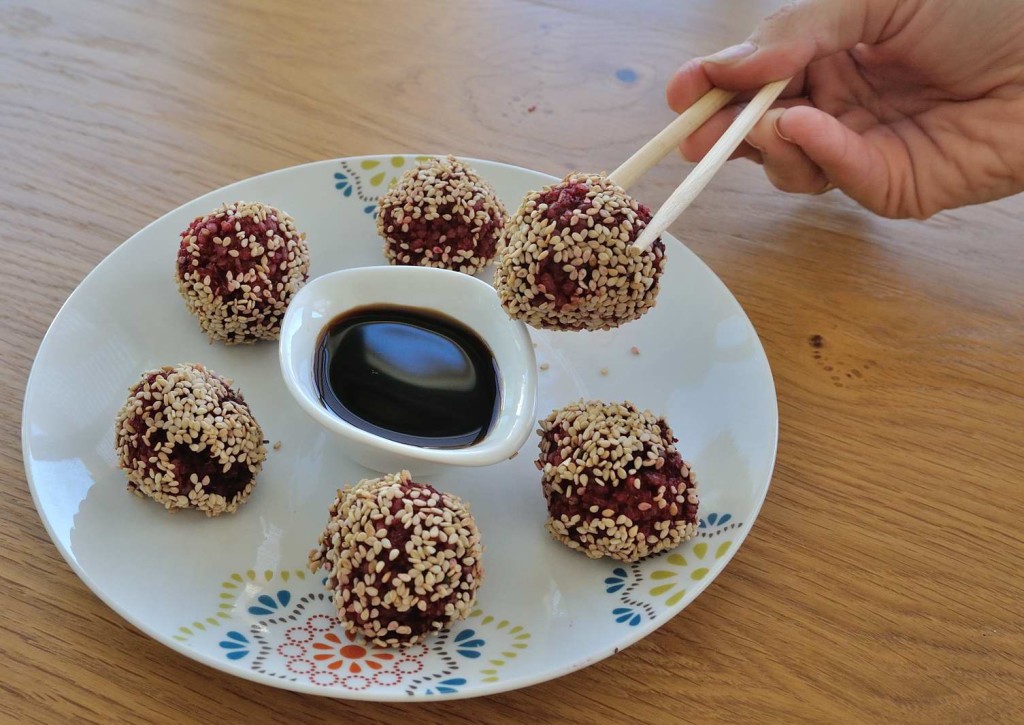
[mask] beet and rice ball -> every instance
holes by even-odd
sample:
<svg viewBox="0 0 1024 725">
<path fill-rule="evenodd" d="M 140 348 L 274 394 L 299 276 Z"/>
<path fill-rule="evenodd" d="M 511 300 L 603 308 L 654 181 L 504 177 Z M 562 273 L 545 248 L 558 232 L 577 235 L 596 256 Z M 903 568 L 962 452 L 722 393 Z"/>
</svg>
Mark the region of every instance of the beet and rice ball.
<svg viewBox="0 0 1024 725">
<path fill-rule="evenodd" d="M 278 339 L 280 332 L 280 324 L 290 300 L 308 279 L 309 255 L 304 234 L 297 231 L 293 219 L 287 214 L 266 204 L 239 202 L 223 205 L 212 213 L 196 218 L 181 235 L 176 267 L 176 282 L 190 312 L 196 316 L 202 329 L 211 339 L 233 344 Z"/>
<path fill-rule="evenodd" d="M 666 421 L 629 403 L 579 402 L 552 412 L 540 425 L 540 456 L 536 464 L 542 472 L 542 486 L 549 512 L 547 527 L 554 538 L 594 559 L 606 556 L 628 563 L 672 548 L 694 536 L 698 527 L 696 476 L 675 448 L 675 439 Z"/>
<path fill-rule="evenodd" d="M 333 593 L 333 601 L 346 630 L 363 636 L 379 646 L 399 646 L 417 643 L 429 634 L 443 630 L 469 615 L 483 576 L 479 531 L 467 507 L 456 497 L 436 491 L 431 485 L 413 482 L 407 471 L 362 481 L 358 485 L 341 490 L 330 507 L 328 524 L 319 537 L 319 546 L 309 553 L 309 567 L 314 572 L 321 568 L 327 571 L 326 588 Z"/>
<path fill-rule="evenodd" d="M 210 516 L 234 512 L 249 496 L 266 455 L 262 431 L 240 393 L 232 388 L 233 382 L 198 364 L 180 364 L 142 373 L 140 380 L 130 388 L 128 399 L 117 415 L 115 426 L 115 447 L 120 467 L 127 473 L 129 491 L 153 499 L 172 512 L 186 508 L 197 509 Z"/>
<path fill-rule="evenodd" d="M 452 156 L 427 159 L 404 173 L 398 180 L 378 201 L 377 230 L 385 242 L 384 248 L 385 256 L 391 264 L 437 267 L 473 274 L 486 265 L 495 254 L 500 233 L 508 213 L 490 185 L 472 169 Z"/>
<path fill-rule="evenodd" d="M 652 217 L 649 209 L 627 195 L 624 190 L 604 175 L 573 173 L 557 184 L 529 193 L 505 228 L 495 274 L 495 284 L 501 303 L 511 317 L 536 328 L 559 330 L 606 330 L 638 318 L 654 306 L 664 265 L 664 245 L 660 239 L 643 252 L 631 246 Z"/>
</svg>

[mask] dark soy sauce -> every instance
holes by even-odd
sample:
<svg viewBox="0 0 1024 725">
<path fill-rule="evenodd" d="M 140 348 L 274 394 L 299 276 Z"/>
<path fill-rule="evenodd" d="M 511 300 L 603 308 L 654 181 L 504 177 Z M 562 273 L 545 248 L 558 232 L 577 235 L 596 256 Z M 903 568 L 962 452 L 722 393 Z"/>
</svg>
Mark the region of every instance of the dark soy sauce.
<svg viewBox="0 0 1024 725">
<path fill-rule="evenodd" d="M 349 311 L 333 319 L 320 334 L 315 354 L 314 375 L 322 403 L 339 417 L 362 430 L 401 443 L 430 448 L 457 448 L 469 446 L 483 439 L 496 418 L 500 405 L 498 369 L 490 349 L 475 333 L 458 322 L 433 311 L 376 304 Z"/>
</svg>

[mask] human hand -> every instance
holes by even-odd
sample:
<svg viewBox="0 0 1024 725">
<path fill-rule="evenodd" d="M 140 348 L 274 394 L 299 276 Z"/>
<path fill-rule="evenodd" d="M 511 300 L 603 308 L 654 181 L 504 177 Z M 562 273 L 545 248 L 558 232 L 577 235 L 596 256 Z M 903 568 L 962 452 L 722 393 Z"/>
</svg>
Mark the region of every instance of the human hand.
<svg viewBox="0 0 1024 725">
<path fill-rule="evenodd" d="M 679 113 L 714 86 L 748 92 L 771 81 L 794 75 L 779 101 L 761 120 L 735 154 L 762 163 L 769 180 L 782 191 L 814 194 L 835 187 L 873 212 L 884 216 L 925 218 L 941 210 L 988 201 L 1024 191 L 1024 0 L 802 0 L 788 4 L 762 22 L 746 42 L 684 65 L 670 80 L 667 91 L 668 104 Z M 680 146 L 689 160 L 701 159 L 740 111 L 735 104 L 719 112 Z"/>
</svg>

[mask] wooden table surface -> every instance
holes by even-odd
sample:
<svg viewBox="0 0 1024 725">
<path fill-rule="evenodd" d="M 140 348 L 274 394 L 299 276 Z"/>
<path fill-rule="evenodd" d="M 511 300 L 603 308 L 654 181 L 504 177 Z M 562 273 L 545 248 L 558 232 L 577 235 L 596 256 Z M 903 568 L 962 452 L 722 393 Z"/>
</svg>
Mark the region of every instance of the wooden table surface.
<svg viewBox="0 0 1024 725">
<path fill-rule="evenodd" d="M 412 706 L 335 701 L 268 688 L 209 669 L 151 640 L 122 621 L 77 579 L 51 543 L 32 504 L 21 459 L 19 413 L 32 358 L 55 312 L 83 277 L 122 241 L 153 219 L 208 190 L 261 172 L 323 158 L 400 151 L 440 151 L 504 161 L 552 173 L 612 168 L 672 118 L 663 101 L 664 82 L 680 62 L 739 40 L 774 3 L 753 0 L 406 2 L 301 3 L 186 0 L 4 0 L 0 5 L 0 239 L 0 399 L 5 411 L 0 427 L 0 719 L 21 721 L 260 722 L 268 719 L 450 722 L 743 720 L 1008 721 L 1024 717 L 1024 543 L 1024 235 L 1024 197 L 941 215 L 926 223 L 880 220 L 837 194 L 803 198 L 775 192 L 755 166 L 738 161 L 723 172 L 673 230 L 723 279 L 753 319 L 775 374 L 781 422 L 778 462 L 766 505 L 743 549 L 704 595 L 662 629 L 619 655 L 557 681 L 488 698 Z M 688 169 L 674 158 L 643 179 L 634 192 L 654 207 L 662 201 Z"/>
</svg>

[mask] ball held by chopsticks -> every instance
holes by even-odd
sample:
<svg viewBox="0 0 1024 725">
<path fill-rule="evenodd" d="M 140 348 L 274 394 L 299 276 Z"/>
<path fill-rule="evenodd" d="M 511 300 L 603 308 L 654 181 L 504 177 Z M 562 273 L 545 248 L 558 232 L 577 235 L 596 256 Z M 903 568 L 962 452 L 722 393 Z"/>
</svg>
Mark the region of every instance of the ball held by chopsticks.
<svg viewBox="0 0 1024 725">
<path fill-rule="evenodd" d="M 664 265 L 664 245 L 660 239 L 643 252 L 632 245 L 651 218 L 651 212 L 604 175 L 572 173 L 559 183 L 529 193 L 503 231 L 495 278 L 499 299 L 510 316 L 536 328 L 559 330 L 607 330 L 639 318 L 654 306 Z"/>
</svg>

